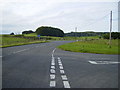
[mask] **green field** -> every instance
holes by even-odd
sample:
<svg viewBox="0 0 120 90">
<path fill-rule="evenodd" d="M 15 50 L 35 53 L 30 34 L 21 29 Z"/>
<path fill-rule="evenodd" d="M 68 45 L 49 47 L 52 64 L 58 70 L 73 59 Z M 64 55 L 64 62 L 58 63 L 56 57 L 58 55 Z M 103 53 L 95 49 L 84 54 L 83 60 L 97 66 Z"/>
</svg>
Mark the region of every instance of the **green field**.
<svg viewBox="0 0 120 90">
<path fill-rule="evenodd" d="M 41 36 L 41 39 L 54 40 L 86 40 L 95 39 L 99 39 L 99 37 L 98 36 L 94 36 L 84 37 L 67 37 L 69 36 L 65 37 L 60 37 L 46 36 Z M 33 33 L 29 34 L 24 34 L 25 37 L 37 37 L 37 34 L 36 33 Z"/>
<path fill-rule="evenodd" d="M 37 37 L 37 34 L 36 33 L 32 33 L 30 34 L 24 34 L 24 36 L 29 37 L 29 36 L 32 37 L 30 36 Z"/>
<path fill-rule="evenodd" d="M 15 46 L 28 44 L 39 43 L 48 42 L 44 40 L 36 40 L 23 38 L 10 36 L 8 35 L 4 36 L 0 36 L 0 47 L 6 47 Z"/>
<path fill-rule="evenodd" d="M 120 40 L 116 39 L 117 40 L 112 40 L 111 47 L 110 49 L 108 42 L 109 42 L 109 40 L 101 39 L 100 40 L 98 36 L 81 37 L 59 37 L 45 36 L 41 36 L 39 40 L 37 37 L 37 34 L 33 33 L 32 34 L 16 35 L 0 35 L 0 47 L 6 47 L 13 46 L 22 45 L 29 44 L 38 43 L 49 42 L 46 40 L 79 40 L 76 42 L 70 43 L 63 45 L 59 46 L 58 48 L 68 51 L 78 52 L 85 53 L 90 53 L 105 54 L 120 54 L 120 52 L 117 51 L 120 51 L 120 48 L 118 48 L 118 41 L 120 41 Z"/>
<path fill-rule="evenodd" d="M 85 53 L 89 53 L 104 54 L 120 54 L 120 52 L 117 51 L 120 51 L 120 48 L 118 48 L 118 41 L 120 41 L 120 40 L 112 40 L 111 47 L 112 48 L 109 47 L 108 40 L 100 39 L 96 40 L 89 40 L 85 41 L 84 39 L 84 41 L 80 41 L 66 44 L 59 46 L 58 48 L 68 51 L 78 52 Z"/>
</svg>

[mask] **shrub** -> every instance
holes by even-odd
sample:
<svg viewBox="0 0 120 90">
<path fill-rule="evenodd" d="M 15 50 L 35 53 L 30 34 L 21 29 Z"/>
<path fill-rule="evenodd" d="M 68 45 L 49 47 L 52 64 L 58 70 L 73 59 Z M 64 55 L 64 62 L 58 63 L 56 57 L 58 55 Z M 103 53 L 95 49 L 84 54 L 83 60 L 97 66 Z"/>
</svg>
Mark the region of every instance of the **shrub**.
<svg viewBox="0 0 120 90">
<path fill-rule="evenodd" d="M 62 37 L 64 36 L 64 32 L 61 30 L 57 28 L 51 27 L 43 26 L 36 29 L 37 36 L 38 35 L 45 36 L 49 36 Z"/>
</svg>

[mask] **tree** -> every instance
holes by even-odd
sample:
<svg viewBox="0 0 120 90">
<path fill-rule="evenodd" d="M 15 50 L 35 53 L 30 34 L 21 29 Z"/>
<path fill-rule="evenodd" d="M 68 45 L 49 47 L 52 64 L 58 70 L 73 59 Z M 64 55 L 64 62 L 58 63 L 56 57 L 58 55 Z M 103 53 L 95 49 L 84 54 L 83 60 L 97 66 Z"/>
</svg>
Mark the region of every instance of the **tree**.
<svg viewBox="0 0 120 90">
<path fill-rule="evenodd" d="M 28 31 L 23 31 L 22 34 L 27 34 L 34 33 L 34 31 L 30 30 Z"/>
<path fill-rule="evenodd" d="M 120 39 L 120 32 L 112 32 L 111 34 L 111 38 L 114 39 Z M 103 34 L 103 38 L 105 39 L 109 39 L 109 33 L 105 34 Z"/>
<path fill-rule="evenodd" d="M 10 32 L 10 35 L 14 35 L 13 31 L 11 34 Z"/>
<path fill-rule="evenodd" d="M 61 29 L 52 27 L 44 26 L 40 26 L 42 27 L 38 27 L 36 30 L 37 35 L 46 36 L 50 36 L 63 37 L 64 35 L 64 33 Z"/>
</svg>

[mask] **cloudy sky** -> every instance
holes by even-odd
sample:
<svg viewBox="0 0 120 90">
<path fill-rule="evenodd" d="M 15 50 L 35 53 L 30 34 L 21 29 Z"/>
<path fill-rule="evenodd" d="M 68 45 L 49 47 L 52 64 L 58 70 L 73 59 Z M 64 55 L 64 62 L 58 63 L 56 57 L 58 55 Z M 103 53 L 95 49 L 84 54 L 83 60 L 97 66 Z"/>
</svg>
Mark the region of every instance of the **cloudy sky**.
<svg viewBox="0 0 120 90">
<path fill-rule="evenodd" d="M 77 31 L 80 32 L 87 31 L 104 32 L 108 32 L 109 30 L 109 26 L 110 12 L 112 9 L 113 13 L 113 27 L 112 31 L 116 32 L 117 30 L 118 32 L 118 1 L 120 0 L 0 0 L 0 21 L 0 26 L 2 26 L 2 28 L 0 28 L 1 29 L 3 34 L 8 34 L 12 32 L 13 32 L 17 34 L 21 33 L 23 31 L 27 30 L 31 30 L 35 31 L 38 27 L 43 26 L 51 26 L 56 27 L 62 29 L 65 33 L 75 31 L 75 27 L 77 27 Z"/>
</svg>

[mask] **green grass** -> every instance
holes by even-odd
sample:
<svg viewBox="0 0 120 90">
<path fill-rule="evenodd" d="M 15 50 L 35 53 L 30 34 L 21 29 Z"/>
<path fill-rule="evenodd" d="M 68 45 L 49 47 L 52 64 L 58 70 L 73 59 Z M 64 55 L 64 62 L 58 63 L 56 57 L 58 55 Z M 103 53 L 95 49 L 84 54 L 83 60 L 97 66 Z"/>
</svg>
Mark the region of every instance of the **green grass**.
<svg viewBox="0 0 120 90">
<path fill-rule="evenodd" d="M 42 39 L 53 40 L 84 40 L 95 39 L 99 39 L 99 37 L 98 36 L 94 36 L 84 37 L 60 37 L 46 36 L 41 36 Z M 33 33 L 29 34 L 24 34 L 25 37 L 37 37 L 37 34 L 36 33 Z"/>
<path fill-rule="evenodd" d="M 7 47 L 14 46 L 23 45 L 37 43 L 43 43 L 48 41 L 42 40 L 38 40 L 28 39 L 16 37 L 4 36 L 2 37 L 0 37 L 0 47 Z"/>
<path fill-rule="evenodd" d="M 58 48 L 68 51 L 78 52 L 85 53 L 89 53 L 104 54 L 120 54 L 120 52 L 118 52 L 120 49 L 119 47 L 118 49 L 118 40 L 112 40 L 111 49 L 108 44 L 108 40 L 100 39 L 98 40 L 93 40 L 85 41 L 81 41 L 65 44 L 58 47 Z"/>
<path fill-rule="evenodd" d="M 32 33 L 30 34 L 24 34 L 24 36 L 29 37 L 37 37 L 37 34 L 36 33 Z"/>
</svg>

